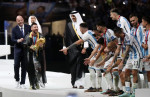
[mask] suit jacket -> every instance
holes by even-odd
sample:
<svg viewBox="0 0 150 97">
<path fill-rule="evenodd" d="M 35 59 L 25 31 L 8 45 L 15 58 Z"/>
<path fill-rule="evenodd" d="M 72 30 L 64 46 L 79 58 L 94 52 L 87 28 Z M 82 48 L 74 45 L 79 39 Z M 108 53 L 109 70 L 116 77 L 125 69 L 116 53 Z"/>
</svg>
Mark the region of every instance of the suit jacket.
<svg viewBox="0 0 150 97">
<path fill-rule="evenodd" d="M 31 27 L 28 25 L 24 24 L 24 37 L 18 25 L 13 28 L 12 33 L 12 41 L 14 44 L 14 55 L 18 55 L 18 56 L 23 53 L 23 42 L 19 43 L 17 43 L 17 40 L 21 38 L 25 38 L 26 35 L 31 32 Z"/>
<path fill-rule="evenodd" d="M 70 23 L 66 24 L 66 27 L 64 35 L 64 44 L 67 48 L 69 46 L 78 40 L 79 40 L 72 26 L 72 22 L 68 22 Z M 67 58 L 68 57 L 67 59 L 69 64 L 71 63 L 72 64 L 76 59 L 79 55 L 82 49 L 80 45 L 75 47 L 74 47 L 68 50 Z"/>
</svg>

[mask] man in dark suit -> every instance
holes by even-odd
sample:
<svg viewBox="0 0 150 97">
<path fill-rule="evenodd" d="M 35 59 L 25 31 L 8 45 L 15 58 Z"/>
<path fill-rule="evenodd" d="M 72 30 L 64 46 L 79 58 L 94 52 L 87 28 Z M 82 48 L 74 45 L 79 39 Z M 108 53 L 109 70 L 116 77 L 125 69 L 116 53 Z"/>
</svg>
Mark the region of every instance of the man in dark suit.
<svg viewBox="0 0 150 97">
<path fill-rule="evenodd" d="M 12 41 L 14 44 L 14 77 L 16 81 L 16 88 L 26 88 L 25 86 L 26 70 L 26 63 L 24 55 L 23 42 L 26 35 L 31 32 L 31 27 L 28 25 L 24 24 L 24 20 L 22 16 L 21 17 L 20 15 L 16 17 L 16 21 L 18 25 L 17 26 L 13 28 L 12 33 Z M 19 69 L 21 66 L 21 82 L 20 80 L 19 73 Z"/>
</svg>

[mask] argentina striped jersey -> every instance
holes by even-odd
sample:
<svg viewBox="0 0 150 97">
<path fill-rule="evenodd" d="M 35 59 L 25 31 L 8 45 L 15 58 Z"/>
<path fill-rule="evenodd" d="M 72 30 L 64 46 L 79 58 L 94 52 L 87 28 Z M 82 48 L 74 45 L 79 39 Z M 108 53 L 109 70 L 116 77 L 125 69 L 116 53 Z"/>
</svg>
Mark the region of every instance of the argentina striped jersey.
<svg viewBox="0 0 150 97">
<path fill-rule="evenodd" d="M 141 47 L 141 51 L 144 57 L 144 48 L 142 46 L 143 40 L 145 35 L 144 34 L 144 29 L 141 23 L 138 27 L 139 28 L 132 27 L 131 29 L 131 33 L 136 39 L 136 41 L 137 39 Z"/>
<path fill-rule="evenodd" d="M 121 16 L 120 16 L 119 20 L 117 22 L 117 26 L 123 29 L 123 32 L 126 33 L 130 34 L 130 27 L 131 27 L 129 22 L 125 17 Z"/>
<path fill-rule="evenodd" d="M 92 35 L 95 33 L 90 30 L 89 30 L 83 34 L 82 39 L 84 41 L 88 41 L 88 42 L 91 46 L 92 50 L 93 49 L 98 45 L 96 38 Z"/>
<path fill-rule="evenodd" d="M 119 38 L 118 44 L 120 44 L 126 47 L 128 44 L 130 46 L 129 53 L 129 58 L 132 59 L 138 59 L 143 57 L 141 50 L 141 49 L 140 45 L 138 41 L 133 35 L 125 33 L 125 36 L 123 40 Z"/>
</svg>

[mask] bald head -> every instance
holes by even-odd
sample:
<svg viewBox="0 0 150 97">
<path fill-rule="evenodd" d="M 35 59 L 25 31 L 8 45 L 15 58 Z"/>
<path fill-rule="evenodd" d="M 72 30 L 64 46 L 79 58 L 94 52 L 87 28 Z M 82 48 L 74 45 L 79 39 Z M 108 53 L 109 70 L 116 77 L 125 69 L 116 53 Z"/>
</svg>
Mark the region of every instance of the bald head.
<svg viewBox="0 0 150 97">
<path fill-rule="evenodd" d="M 16 21 L 19 26 L 22 27 L 24 23 L 24 20 L 22 16 L 18 15 L 16 18 Z"/>
</svg>

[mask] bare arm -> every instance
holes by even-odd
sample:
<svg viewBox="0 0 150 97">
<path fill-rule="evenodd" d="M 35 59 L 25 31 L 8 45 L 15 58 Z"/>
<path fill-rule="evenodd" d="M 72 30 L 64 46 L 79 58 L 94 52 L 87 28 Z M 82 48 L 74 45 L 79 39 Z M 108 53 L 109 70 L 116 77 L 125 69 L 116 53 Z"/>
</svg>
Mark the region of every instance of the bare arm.
<svg viewBox="0 0 150 97">
<path fill-rule="evenodd" d="M 112 65 L 120 52 L 121 48 L 121 45 L 118 45 L 116 50 L 112 61 L 110 65 Z"/>
<path fill-rule="evenodd" d="M 123 64 L 127 55 L 129 52 L 130 46 L 128 44 L 126 47 L 126 50 L 122 59 L 122 60 L 119 65 L 118 69 L 121 70 L 122 70 L 123 66 Z"/>
<path fill-rule="evenodd" d="M 111 54 L 107 54 L 107 56 L 100 62 L 96 65 L 97 67 L 102 65 L 114 55 Z"/>
<path fill-rule="evenodd" d="M 126 50 L 122 59 L 122 62 L 124 62 L 127 55 L 128 55 L 130 47 L 130 45 L 127 45 L 126 48 Z"/>
<path fill-rule="evenodd" d="M 86 65 L 90 63 L 90 59 L 96 54 L 98 50 L 100 45 L 99 44 L 97 45 L 96 46 L 89 57 L 84 59 L 84 64 Z"/>
<path fill-rule="evenodd" d="M 97 52 L 100 46 L 99 43 L 92 52 L 90 56 L 89 57 L 90 60 Z"/>
<path fill-rule="evenodd" d="M 96 61 L 100 56 L 101 54 L 104 49 L 104 46 L 102 44 L 101 47 L 99 51 L 98 52 L 98 53 L 95 58 L 96 58 Z"/>
<path fill-rule="evenodd" d="M 100 56 L 103 50 L 104 50 L 104 46 L 102 44 L 99 52 L 98 50 L 98 53 L 93 60 L 90 60 L 90 64 L 88 65 L 93 66 L 96 61 Z"/>
<path fill-rule="evenodd" d="M 72 48 L 73 47 L 77 46 L 78 45 L 79 45 L 84 42 L 81 38 L 80 40 L 77 41 L 72 44 L 66 48 L 59 50 L 60 51 L 64 53 L 66 56 L 67 54 L 67 50 Z"/>
<path fill-rule="evenodd" d="M 110 54 L 105 57 L 104 62 L 108 61 L 113 55 L 114 54 Z"/>
<path fill-rule="evenodd" d="M 76 45 L 79 45 L 84 42 L 81 38 L 80 40 L 79 40 L 75 42 L 66 48 L 69 49 Z"/>
</svg>

